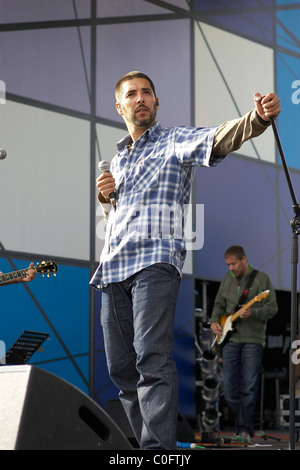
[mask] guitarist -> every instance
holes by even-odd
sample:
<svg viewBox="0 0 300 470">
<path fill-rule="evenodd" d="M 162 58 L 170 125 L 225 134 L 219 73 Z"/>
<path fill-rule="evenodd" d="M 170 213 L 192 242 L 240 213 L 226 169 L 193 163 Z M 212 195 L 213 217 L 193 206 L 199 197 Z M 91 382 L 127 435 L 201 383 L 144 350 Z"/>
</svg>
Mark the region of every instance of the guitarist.
<svg viewBox="0 0 300 470">
<path fill-rule="evenodd" d="M 11 280 L 5 281 L 1 283 L 0 282 L 0 286 L 18 283 L 26 282 L 30 282 L 34 279 L 36 275 L 36 271 L 33 267 L 34 267 L 34 263 L 29 264 L 29 268 L 33 268 L 34 269 L 28 269 L 27 273 L 25 274 L 27 275 L 22 278 L 18 278 Z M 2 274 L 1 271 L 0 274 Z"/>
<path fill-rule="evenodd" d="M 233 325 L 235 329 L 224 344 L 222 348 L 222 358 L 225 399 L 233 414 L 235 426 L 235 432 L 246 442 L 251 442 L 251 438 L 254 434 L 253 417 L 256 405 L 260 380 L 261 366 L 265 341 L 265 336 L 267 321 L 277 313 L 277 304 L 275 291 L 268 274 L 256 270 L 248 263 L 246 254 L 242 246 L 232 246 L 226 250 L 224 257 L 229 270 L 221 282 L 214 304 L 211 319 L 211 328 L 215 335 L 221 335 L 222 329 L 219 319 L 224 315 L 229 315 L 233 313 L 263 291 L 270 290 L 268 297 L 261 302 L 252 304 L 251 308 L 241 311 L 238 319 Z"/>
</svg>

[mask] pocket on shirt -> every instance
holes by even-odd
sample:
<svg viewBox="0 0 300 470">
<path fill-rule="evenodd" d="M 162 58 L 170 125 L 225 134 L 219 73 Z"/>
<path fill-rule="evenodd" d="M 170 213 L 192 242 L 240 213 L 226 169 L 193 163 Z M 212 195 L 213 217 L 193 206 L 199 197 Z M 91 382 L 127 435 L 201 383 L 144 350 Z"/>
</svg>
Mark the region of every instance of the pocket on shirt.
<svg viewBox="0 0 300 470">
<path fill-rule="evenodd" d="M 150 158 L 137 162 L 136 166 L 136 170 L 133 179 L 133 191 L 135 192 L 144 191 L 150 188 L 154 188 L 154 187 L 158 186 L 160 178 L 160 171 L 162 167 L 164 162 L 162 158 Z"/>
</svg>

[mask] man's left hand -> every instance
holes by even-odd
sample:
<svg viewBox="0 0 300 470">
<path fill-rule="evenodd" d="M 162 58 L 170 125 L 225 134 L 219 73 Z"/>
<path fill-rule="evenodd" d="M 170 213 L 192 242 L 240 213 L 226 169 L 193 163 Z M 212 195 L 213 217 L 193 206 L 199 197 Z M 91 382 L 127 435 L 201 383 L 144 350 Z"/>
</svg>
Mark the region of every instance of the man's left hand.
<svg viewBox="0 0 300 470">
<path fill-rule="evenodd" d="M 36 270 L 34 268 L 34 263 L 31 263 L 28 267 L 33 269 L 28 269 L 28 270 L 25 277 L 22 278 L 20 282 L 30 282 L 35 278 L 36 274 Z"/>
</svg>

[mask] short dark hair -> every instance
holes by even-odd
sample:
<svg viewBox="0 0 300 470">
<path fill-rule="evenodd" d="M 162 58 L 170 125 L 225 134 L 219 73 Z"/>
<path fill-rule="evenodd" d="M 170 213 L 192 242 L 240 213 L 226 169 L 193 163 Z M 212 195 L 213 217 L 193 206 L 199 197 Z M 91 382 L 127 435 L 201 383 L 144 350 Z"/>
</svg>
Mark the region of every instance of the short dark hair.
<svg viewBox="0 0 300 470">
<path fill-rule="evenodd" d="M 238 245 L 233 245 L 227 249 L 224 255 L 224 257 L 225 259 L 231 256 L 235 256 L 236 258 L 240 260 L 244 257 L 247 257 L 244 248 Z"/>
<path fill-rule="evenodd" d="M 147 80 L 148 81 L 153 92 L 155 97 L 156 97 L 156 93 L 154 84 L 152 80 L 145 74 L 141 72 L 137 71 L 131 71 L 124 75 L 117 83 L 115 87 L 115 95 L 117 102 L 119 99 L 121 86 L 122 86 L 125 81 L 131 80 L 135 78 L 142 78 Z"/>
</svg>

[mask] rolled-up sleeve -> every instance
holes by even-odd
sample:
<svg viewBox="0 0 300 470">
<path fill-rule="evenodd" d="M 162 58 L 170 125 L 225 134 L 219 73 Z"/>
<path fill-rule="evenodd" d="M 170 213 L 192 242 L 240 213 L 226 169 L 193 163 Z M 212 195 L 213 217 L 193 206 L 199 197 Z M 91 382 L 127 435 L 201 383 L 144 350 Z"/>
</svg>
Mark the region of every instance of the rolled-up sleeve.
<svg viewBox="0 0 300 470">
<path fill-rule="evenodd" d="M 260 135 L 269 127 L 270 123 L 261 119 L 257 114 L 255 108 L 253 110 L 243 116 L 243 117 L 225 122 L 218 127 L 215 134 L 211 158 L 213 159 L 230 153 L 239 149 L 243 143 L 250 139 Z"/>
</svg>

